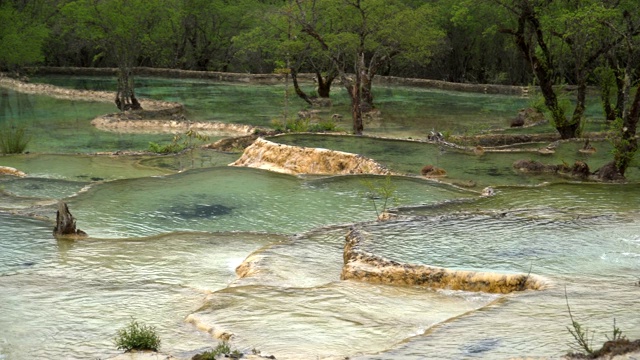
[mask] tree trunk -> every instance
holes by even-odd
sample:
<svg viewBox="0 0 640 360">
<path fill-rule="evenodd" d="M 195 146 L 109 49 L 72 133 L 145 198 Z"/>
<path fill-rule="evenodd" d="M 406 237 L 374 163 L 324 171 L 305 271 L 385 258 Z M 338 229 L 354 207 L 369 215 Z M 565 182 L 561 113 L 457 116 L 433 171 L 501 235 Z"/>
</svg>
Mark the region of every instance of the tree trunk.
<svg viewBox="0 0 640 360">
<path fill-rule="evenodd" d="M 621 139 L 615 143 L 615 150 L 614 163 L 619 172 L 623 177 L 634 156 L 638 149 L 638 144 L 636 136 L 637 127 L 640 117 L 640 84 L 636 92 L 630 111 L 624 118 L 620 136 Z"/>
<path fill-rule="evenodd" d="M 560 135 L 561 139 L 569 139 L 577 137 L 577 135 L 576 135 L 579 131 L 579 123 L 573 123 L 575 124 L 571 124 L 562 126 L 556 126 L 556 129 Z"/>
<path fill-rule="evenodd" d="M 143 109 L 135 96 L 134 89 L 134 83 L 133 78 L 132 71 L 130 67 L 120 67 L 118 74 L 118 90 L 116 96 L 115 103 L 120 111 L 134 110 L 138 110 Z"/>
<path fill-rule="evenodd" d="M 333 81 L 337 75 L 334 71 L 329 72 L 326 77 L 323 78 L 322 74 L 318 71 L 316 71 L 316 76 L 318 84 L 318 96 L 322 98 L 329 98 L 330 94 L 331 86 Z"/>
<path fill-rule="evenodd" d="M 76 228 L 76 221 L 70 212 L 66 203 L 60 201 L 58 204 L 58 210 L 56 216 L 56 225 L 53 231 L 53 235 L 56 237 L 72 236 L 81 237 L 88 236 L 85 232 Z"/>
<path fill-rule="evenodd" d="M 349 90 L 351 98 L 351 102 L 353 125 L 353 133 L 357 135 L 362 135 L 363 129 L 362 111 L 361 104 L 361 96 L 360 85 L 358 80 L 351 85 L 351 88 L 347 90 Z"/>
<path fill-rule="evenodd" d="M 311 105 L 313 105 L 313 103 L 309 97 L 299 86 L 299 84 L 297 80 L 297 70 L 292 67 L 291 66 L 290 71 L 294 87 L 294 89 L 297 95 L 306 102 Z"/>
<path fill-rule="evenodd" d="M 525 59 L 531 67 L 539 83 L 540 89 L 545 100 L 545 105 L 551 112 L 553 121 L 562 139 L 575 138 L 579 129 L 579 124 L 569 123 L 563 111 L 558 102 L 557 96 L 553 87 L 554 83 L 554 69 L 550 52 L 543 35 L 541 25 L 535 10 L 530 3 L 526 2 L 518 16 L 518 24 L 517 29 L 501 29 L 500 32 L 509 34 L 515 37 L 515 42 Z M 527 25 L 529 25 L 534 36 L 528 35 L 526 32 Z"/>
<path fill-rule="evenodd" d="M 372 88 L 372 79 L 367 72 L 363 62 L 360 66 L 361 66 L 361 102 L 360 106 L 363 112 L 367 113 L 374 109 L 373 101 Z"/>
</svg>

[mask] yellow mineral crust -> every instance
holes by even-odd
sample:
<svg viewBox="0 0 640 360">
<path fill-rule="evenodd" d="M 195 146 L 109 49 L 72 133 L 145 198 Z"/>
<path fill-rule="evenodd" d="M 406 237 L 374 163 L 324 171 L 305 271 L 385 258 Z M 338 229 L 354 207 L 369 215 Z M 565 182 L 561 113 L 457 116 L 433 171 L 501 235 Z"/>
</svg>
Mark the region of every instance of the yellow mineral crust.
<svg viewBox="0 0 640 360">
<path fill-rule="evenodd" d="M 344 252 L 344 265 L 342 270 L 341 279 L 346 280 L 355 280 L 373 283 L 396 285 L 417 286 L 423 286 L 431 288 L 496 293 L 509 293 L 514 291 L 533 290 L 542 290 L 546 285 L 545 279 L 531 274 L 505 274 L 497 273 L 454 270 L 426 265 L 406 264 L 391 261 L 367 252 L 359 247 L 364 238 L 364 234 L 359 230 L 353 229 L 347 234 Z"/>
<path fill-rule="evenodd" d="M 246 148 L 241 158 L 229 165 L 258 168 L 288 174 L 309 174 L 332 175 L 359 174 L 378 174 L 383 175 L 390 174 L 390 171 L 380 164 L 371 159 L 355 154 L 318 148 L 310 148 L 293 146 L 275 143 L 259 137 L 253 144 Z"/>
</svg>

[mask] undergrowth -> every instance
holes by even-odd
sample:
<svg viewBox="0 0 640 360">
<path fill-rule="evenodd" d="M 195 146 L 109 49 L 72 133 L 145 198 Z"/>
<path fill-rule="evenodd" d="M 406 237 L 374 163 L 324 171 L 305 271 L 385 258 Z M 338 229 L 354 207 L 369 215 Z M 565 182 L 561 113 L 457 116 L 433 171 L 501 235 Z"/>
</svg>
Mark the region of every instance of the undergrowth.
<svg viewBox="0 0 640 360">
<path fill-rule="evenodd" d="M 27 146 L 30 141 L 30 137 L 27 133 L 24 127 L 11 124 L 7 124 L 2 128 L 0 130 L 0 151 L 4 154 L 18 154 L 24 152 Z"/>
<path fill-rule="evenodd" d="M 158 351 L 160 344 L 160 339 L 156 332 L 155 327 L 145 325 L 139 323 L 133 318 L 128 325 L 122 329 L 118 330 L 116 338 L 114 340 L 116 346 L 118 350 L 124 350 L 125 352 L 129 352 L 133 350 L 145 350 Z"/>
</svg>

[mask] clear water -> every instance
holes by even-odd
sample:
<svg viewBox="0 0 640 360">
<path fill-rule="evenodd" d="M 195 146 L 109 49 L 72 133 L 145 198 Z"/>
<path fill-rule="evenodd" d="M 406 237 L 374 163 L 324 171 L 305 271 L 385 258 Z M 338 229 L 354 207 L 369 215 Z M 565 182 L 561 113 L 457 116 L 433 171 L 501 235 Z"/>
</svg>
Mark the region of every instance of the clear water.
<svg viewBox="0 0 640 360">
<path fill-rule="evenodd" d="M 637 163 L 630 170 L 631 185 L 576 184 L 553 176 L 526 177 L 513 171 L 511 164 L 524 157 L 553 163 L 586 159 L 593 168 L 607 161 L 606 143 L 599 144 L 596 155 L 579 155 L 577 143 L 562 144 L 551 158 L 532 153 L 471 155 L 426 144 L 362 138 L 295 135 L 271 139 L 280 142 L 355 152 L 371 157 L 400 172 L 418 175 L 423 165 L 434 164 L 448 170 L 447 180 L 476 183 L 472 190 L 494 185 L 498 195 L 482 199 L 477 193 L 415 177 L 393 177 L 401 221 L 380 224 L 363 181 L 383 181 L 381 176 L 298 177 L 226 166 L 240 155 L 202 151 L 181 156 L 89 156 L 82 153 L 116 149 L 118 135 L 99 132 L 86 124 L 94 116 L 111 111 L 111 105 L 74 102 L 84 115 L 77 115 L 69 102 L 10 94 L 11 119 L 43 127 L 32 153 L 0 157 L 0 165 L 16 167 L 30 175 L 26 178 L 0 177 L 0 359 L 73 359 L 104 358 L 117 354 L 112 338 L 132 317 L 156 327 L 162 340 L 161 350 L 184 360 L 196 350 L 214 347 L 218 342 L 201 328 L 233 333 L 231 346 L 250 353 L 253 348 L 281 359 L 324 358 L 383 359 L 465 358 L 498 359 L 522 356 L 560 356 L 571 349 L 566 299 L 578 321 L 596 331 L 595 342 L 603 342 L 614 320 L 629 338 L 640 338 L 640 323 L 637 312 L 640 266 L 640 192 Z M 344 238 L 351 223 L 358 223 L 371 237 L 370 250 L 394 260 L 467 269 L 508 272 L 531 272 L 549 279 L 550 289 L 501 296 L 454 291 L 373 285 L 340 279 Z M 524 99 L 392 88 L 378 90 L 379 108 L 398 114 L 395 120 L 368 127 L 385 135 L 425 134 L 441 123 L 467 130 L 478 112 L 489 127 L 503 122 Z M 202 81 L 148 79 L 138 92 L 164 100 L 186 101 L 194 116 L 204 119 L 265 124 L 280 113 L 283 88 L 211 83 Z M 57 240 L 51 235 L 57 200 L 67 200 L 80 228 L 91 235 L 82 241 Z M 113 83 L 90 78 L 69 83 L 65 86 L 105 89 Z M 439 102 L 448 106 L 467 104 L 459 114 L 430 108 Z M 17 98 L 30 100 L 30 114 L 19 118 Z M 235 268 L 244 262 L 253 269 L 245 278 L 236 278 Z M 131 135 L 131 148 L 145 148 L 148 138 Z M 402 106 L 413 99 L 425 99 L 424 109 Z M 339 99 L 327 115 L 344 106 Z"/>
<path fill-rule="evenodd" d="M 39 95 L 24 94 L 0 87 L 0 128 L 13 127 L 22 127 L 30 139 L 26 151 L 32 152 L 61 153 L 90 153 L 102 151 L 135 150 L 148 149 L 149 142 L 166 143 L 171 141 L 171 134 L 156 135 L 150 134 L 145 135 L 112 133 L 100 131 L 91 125 L 91 120 L 100 115 L 115 112 L 116 108 L 110 103 L 62 100 Z"/>
<path fill-rule="evenodd" d="M 288 135 L 272 137 L 270 141 L 291 145 L 324 148 L 360 154 L 375 159 L 394 171 L 405 174 L 420 175 L 422 168 L 426 165 L 432 165 L 445 169 L 448 175 L 440 181 L 460 184 L 478 190 L 488 186 L 511 185 L 535 185 L 549 181 L 561 181 L 562 179 L 554 175 L 527 175 L 517 171 L 513 167 L 514 162 L 521 160 L 534 160 L 550 165 L 557 165 L 565 163 L 571 166 L 577 161 L 584 161 L 594 170 L 611 161 L 611 146 L 608 142 L 600 141 L 591 142 L 599 150 L 593 154 L 586 154 L 578 152 L 583 146 L 583 142 L 571 142 L 561 144 L 553 155 L 541 155 L 536 150 L 549 144 L 529 145 L 525 148 L 513 147 L 517 152 L 486 152 L 480 156 L 474 154 L 470 151 L 462 151 L 437 144 L 351 136 L 350 137 L 315 134 L 288 134 Z M 627 178 L 633 181 L 640 180 L 640 161 L 636 160 L 628 170 Z"/>
<path fill-rule="evenodd" d="M 506 127 L 519 109 L 529 106 L 530 99 L 513 96 L 500 96 L 405 87 L 375 86 L 374 91 L 375 104 L 382 116 L 365 119 L 364 129 L 366 134 L 384 134 L 400 137 L 425 138 L 433 129 L 455 133 L 475 132 Z M 273 119 L 280 119 L 286 114 L 296 119 L 298 111 L 308 108 L 304 101 L 296 97 L 290 85 L 287 108 L 285 106 L 285 85 L 257 85 L 185 79 L 165 79 L 138 77 L 136 81 L 136 92 L 138 96 L 179 102 L 186 105 L 190 119 L 202 121 L 218 121 L 270 127 Z M 33 82 L 42 82 L 73 88 L 95 90 L 114 90 L 115 78 L 68 76 L 33 77 Z M 328 119 L 334 114 L 341 114 L 344 118 L 338 122 L 339 127 L 347 132 L 351 130 L 349 101 L 346 91 L 341 87 L 337 86 L 332 89 L 333 106 L 319 110 L 319 118 Z M 312 84 L 301 84 L 302 88 L 308 92 L 314 91 Z"/>
</svg>

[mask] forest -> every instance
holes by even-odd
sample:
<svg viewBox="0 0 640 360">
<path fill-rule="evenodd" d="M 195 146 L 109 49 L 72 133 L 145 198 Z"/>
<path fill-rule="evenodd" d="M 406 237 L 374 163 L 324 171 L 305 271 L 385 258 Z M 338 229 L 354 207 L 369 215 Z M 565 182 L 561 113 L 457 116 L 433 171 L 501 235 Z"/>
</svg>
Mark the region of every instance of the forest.
<svg viewBox="0 0 640 360">
<path fill-rule="evenodd" d="M 635 0 L 431 0 L 241 0 L 237 1 L 215 0 L 35 0 L 2 0 L 0 6 L 0 70 L 18 74 L 28 66 L 97 67 L 119 68 L 118 108 L 139 108 L 133 89 L 133 69 L 138 66 L 224 72 L 290 74 L 296 86 L 297 73 L 315 73 L 318 88 L 316 94 L 306 94 L 299 89 L 298 95 L 310 102 L 312 97 L 328 97 L 333 82 L 340 83 L 350 94 L 354 134 L 362 134 L 362 115 L 374 107 L 371 85 L 376 75 L 434 79 L 465 83 L 483 83 L 533 86 L 539 90 L 550 120 L 562 139 L 581 137 L 588 90 L 599 90 L 604 114 L 615 134 L 615 175 L 623 176 L 637 149 L 636 128 L 640 111 L 639 73 L 640 67 L 640 14 Z M 568 86 L 572 89 L 570 98 L 559 93 Z"/>
</svg>

